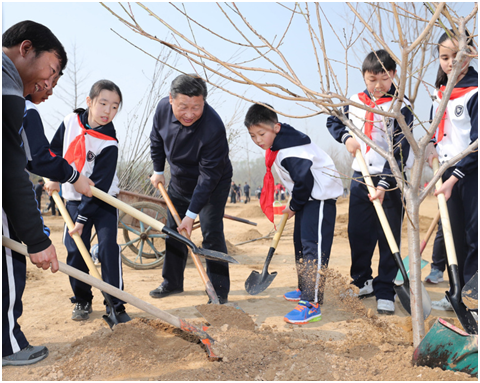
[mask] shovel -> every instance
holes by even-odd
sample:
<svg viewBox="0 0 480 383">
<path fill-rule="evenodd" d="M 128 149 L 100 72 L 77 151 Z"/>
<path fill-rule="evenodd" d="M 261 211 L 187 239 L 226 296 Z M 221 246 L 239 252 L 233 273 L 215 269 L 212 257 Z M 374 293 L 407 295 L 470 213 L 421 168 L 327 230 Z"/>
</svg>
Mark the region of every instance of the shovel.
<svg viewBox="0 0 480 383">
<path fill-rule="evenodd" d="M 152 305 L 130 294 L 74 268 L 59 261 L 59 270 L 64 273 L 74 278 L 108 293 L 109 294 L 134 306 L 147 313 L 152 315 L 169 324 L 184 331 L 192 334 L 198 337 L 207 350 L 209 360 L 213 361 L 217 361 L 223 358 L 214 354 L 212 348 L 214 341 L 206 332 L 207 327 L 204 326 L 200 329 L 189 323 L 165 311 L 163 311 Z M 2 236 L 2 245 L 28 257 L 27 247 L 9 238 Z"/>
<path fill-rule="evenodd" d="M 190 248 L 189 252 L 193 260 L 196 267 L 205 286 L 206 291 L 213 304 L 219 304 L 219 300 L 212 283 L 207 275 L 199 258 Z M 158 188 L 160 191 L 162 196 L 166 203 L 178 227 L 181 223 L 181 219 L 176 209 L 168 195 L 166 189 L 162 183 L 158 183 Z M 186 230 L 182 230 L 181 234 L 189 240 L 191 239 Z"/>
<path fill-rule="evenodd" d="M 245 282 L 245 289 L 250 295 L 254 295 L 258 294 L 268 288 L 268 287 L 276 277 L 277 272 L 268 273 L 268 268 L 277 246 L 287 221 L 288 214 L 283 214 L 277 231 L 274 236 L 267 256 L 261 274 L 254 270 L 251 273 Z"/>
<path fill-rule="evenodd" d="M 426 366 L 433 368 L 438 367 L 444 370 L 452 370 L 466 373 L 476 377 L 478 376 L 478 335 L 471 335 L 459 329 L 453 325 L 438 317 L 438 319 L 416 348 L 413 355 L 413 365 Z"/>
<path fill-rule="evenodd" d="M 104 192 L 93 186 L 90 185 L 93 196 L 111 205 L 150 226 L 155 229 L 168 235 L 191 248 L 193 252 L 199 256 L 202 256 L 208 259 L 227 262 L 236 264 L 240 263 L 236 259 L 224 253 L 217 251 L 199 248 L 190 240 L 183 236 L 175 230 L 170 229 L 160 222 L 142 212 Z"/>
<path fill-rule="evenodd" d="M 450 272 L 448 276 L 451 276 L 450 284 L 453 288 L 453 292 L 447 291 L 446 296 L 452 307 L 457 317 L 465 330 L 470 334 L 478 334 L 478 324 L 470 311 L 468 311 L 461 298 L 460 280 L 456 255 L 453 237 L 445 195 L 443 193 L 437 195 L 438 202 L 441 215 L 442 224 L 447 256 L 448 266 Z M 432 163 L 434 172 L 435 174 L 438 170 L 439 166 L 437 158 L 434 158 Z M 437 191 L 441 187 L 443 183 L 441 178 L 437 181 L 436 185 Z"/>
<path fill-rule="evenodd" d="M 106 303 L 109 309 L 109 314 L 102 316 L 111 329 L 119 323 L 124 323 L 132 320 L 124 310 L 122 313 L 117 313 L 111 298 L 109 295 L 102 291 Z M 91 274 L 97 279 L 102 280 L 102 278 L 97 270 L 87 249 L 83 241 L 78 233 L 75 233 L 72 237 L 84 260 Z M 52 196 L 69 230 L 73 230 L 75 226 L 62 200 L 57 191 L 53 191 Z"/>
<path fill-rule="evenodd" d="M 402 275 L 404 282 L 400 285 L 394 285 L 395 292 L 398 296 L 401 303 L 405 310 L 411 315 L 411 307 L 409 279 L 406 272 L 405 267 L 402 261 L 396 241 L 392 232 L 380 200 L 376 199 L 372 202 L 375 208 L 386 237 L 396 263 Z M 375 191 L 375 187 L 368 171 L 368 169 L 360 150 L 356 150 L 356 158 L 361 168 L 363 177 L 368 187 L 370 195 L 373 195 Z M 424 320 L 427 318 L 431 311 L 431 300 L 423 284 L 421 284 L 422 293 L 423 311 Z"/>
</svg>

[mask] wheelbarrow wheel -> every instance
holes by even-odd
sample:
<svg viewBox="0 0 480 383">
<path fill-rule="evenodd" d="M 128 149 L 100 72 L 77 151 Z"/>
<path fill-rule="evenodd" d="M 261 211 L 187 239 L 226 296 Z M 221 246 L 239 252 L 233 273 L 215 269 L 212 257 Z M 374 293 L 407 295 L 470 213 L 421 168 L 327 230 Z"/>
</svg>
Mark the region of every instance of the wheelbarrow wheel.
<svg viewBox="0 0 480 383">
<path fill-rule="evenodd" d="M 129 215 L 122 212 L 119 217 L 119 227 L 123 229 L 123 235 L 125 242 L 122 246 L 121 256 L 124 264 L 135 269 L 151 269 L 159 266 L 163 264 L 165 253 L 165 241 L 166 235 L 158 231 Z M 159 205 L 151 202 L 138 202 L 131 204 L 131 206 L 159 221 L 165 224 L 167 219 L 167 213 L 166 209 Z"/>
</svg>

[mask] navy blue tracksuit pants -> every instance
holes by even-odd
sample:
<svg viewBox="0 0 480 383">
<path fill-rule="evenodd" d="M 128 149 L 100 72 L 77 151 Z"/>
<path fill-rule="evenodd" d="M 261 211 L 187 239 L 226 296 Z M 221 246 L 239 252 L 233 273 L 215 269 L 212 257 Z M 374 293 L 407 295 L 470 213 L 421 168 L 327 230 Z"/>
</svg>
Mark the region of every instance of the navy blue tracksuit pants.
<svg viewBox="0 0 480 383">
<path fill-rule="evenodd" d="M 373 204 L 368 197 L 368 190 L 361 173 L 354 172 L 350 191 L 348 233 L 352 257 L 351 274 L 354 284 L 359 288 L 363 287 L 367 280 L 373 279 L 373 289 L 377 300 L 381 299 L 394 301 L 394 282 L 398 269 Z M 400 248 L 401 230 L 403 215 L 401 194 L 399 188 L 391 191 L 387 191 L 382 205 L 399 249 Z M 373 278 L 371 264 L 374 251 L 378 242 L 380 256 L 377 276 Z M 372 179 L 375 186 L 380 182 L 380 177 L 372 175 Z M 397 185 L 394 177 L 387 177 L 390 185 Z"/>
<path fill-rule="evenodd" d="M 469 281 L 478 270 L 478 172 L 474 171 L 458 181 L 454 186 L 452 190 L 452 194 L 447 203 L 451 224 L 460 279 L 460 290 Z M 442 176 L 443 181 L 447 180 L 451 175 L 454 169 L 452 166 Z M 449 280 L 452 280 L 449 269 Z M 450 292 L 453 293 L 451 285 Z"/>
<path fill-rule="evenodd" d="M 294 238 L 295 259 L 297 271 L 298 283 L 298 287 L 301 292 L 301 300 L 323 304 L 323 300 L 325 283 L 325 276 L 319 273 L 320 269 L 324 269 L 328 267 L 331 249 L 333 241 L 336 215 L 336 200 L 331 199 L 327 200 L 313 200 L 306 203 L 303 208 L 295 213 Z"/>
<path fill-rule="evenodd" d="M 227 248 L 224 235 L 223 224 L 223 219 L 225 208 L 230 190 L 230 181 L 219 183 L 211 195 L 208 201 L 199 214 L 203 238 L 202 247 L 206 249 L 214 250 L 227 253 Z M 162 276 L 164 280 L 162 284 L 169 290 L 183 289 L 184 285 L 184 272 L 188 255 L 188 250 L 186 246 L 178 241 L 167 236 L 166 243 L 166 252 L 163 267 Z M 218 296 L 224 299 L 228 298 L 228 294 L 230 290 L 229 267 L 227 262 L 217 261 L 206 259 L 207 274 Z M 186 215 L 191 199 L 176 192 L 171 185 L 168 190 L 168 194 L 180 217 L 182 218 Z M 168 211 L 167 227 L 171 228 L 176 230 L 177 226 L 173 217 Z"/>
<path fill-rule="evenodd" d="M 30 344 L 27 340 L 18 323 L 18 320 L 23 312 L 22 296 L 24 292 L 26 281 L 26 257 L 2 246 L 2 357 L 10 355 L 19 351 Z M 3 235 L 16 241 L 19 241 L 9 222 L 5 213 L 2 209 L 2 233 Z"/>
<path fill-rule="evenodd" d="M 97 203 L 98 207 L 94 215 L 89 218 L 83 229 L 81 237 L 88 251 L 90 251 L 90 239 L 93 226 L 95 226 L 98 240 L 98 257 L 101 264 L 101 273 L 103 281 L 116 287 L 123 290 L 122 263 L 120 252 L 120 247 L 117 243 L 118 223 L 118 210 L 114 207 L 94 198 L 93 203 Z M 64 239 L 64 243 L 68 251 L 67 264 L 85 273 L 89 273 L 88 267 L 85 262 L 73 239 L 68 233 L 65 227 Z M 71 299 L 72 303 L 78 302 L 83 304 L 92 302 L 93 296 L 91 286 L 74 278 L 69 278 L 74 295 Z M 78 207 L 81 201 L 67 201 L 66 206 L 71 218 L 75 223 L 78 213 Z M 125 311 L 124 302 L 115 297 L 110 296 L 117 312 Z M 107 306 L 107 314 L 110 310 Z"/>
</svg>

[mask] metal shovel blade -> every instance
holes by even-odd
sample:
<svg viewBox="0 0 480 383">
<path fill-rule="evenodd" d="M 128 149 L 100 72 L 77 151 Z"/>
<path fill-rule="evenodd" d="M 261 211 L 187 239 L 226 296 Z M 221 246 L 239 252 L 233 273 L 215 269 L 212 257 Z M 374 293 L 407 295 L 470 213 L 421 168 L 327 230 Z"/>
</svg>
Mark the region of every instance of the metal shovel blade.
<svg viewBox="0 0 480 383">
<path fill-rule="evenodd" d="M 112 330 L 115 325 L 116 325 L 120 323 L 125 323 L 131 320 L 131 319 L 128 314 L 124 311 L 120 312 L 122 313 L 117 313 L 116 311 L 110 295 L 107 294 L 102 291 L 104 298 L 109 309 L 109 314 L 107 315 L 103 315 L 102 317 Z"/>
<path fill-rule="evenodd" d="M 460 299 L 451 294 L 447 290 L 446 296 L 459 320 L 462 326 L 468 334 L 478 334 L 478 324 L 470 311 L 468 311 L 466 307 Z"/>
<path fill-rule="evenodd" d="M 238 261 L 232 257 L 226 254 L 221 252 L 197 247 L 193 242 L 182 235 L 175 230 L 174 230 L 165 226 L 162 228 L 162 232 L 168 235 L 182 243 L 191 248 L 193 252 L 199 256 L 205 257 L 207 259 L 218 261 L 222 261 L 230 263 L 238 264 Z"/>
<path fill-rule="evenodd" d="M 413 357 L 413 365 L 426 366 L 433 368 L 438 367 L 444 370 L 450 370 L 464 372 L 476 377 L 478 376 L 478 335 L 470 335 L 442 319 L 439 318 L 422 340 L 414 352 Z"/>
<path fill-rule="evenodd" d="M 250 295 L 254 295 L 258 294 L 268 288 L 277 275 L 277 272 L 268 273 L 268 267 L 271 260 L 275 251 L 275 247 L 271 247 L 268 254 L 263 267 L 261 274 L 254 270 L 249 276 L 245 282 L 245 289 Z"/>
</svg>

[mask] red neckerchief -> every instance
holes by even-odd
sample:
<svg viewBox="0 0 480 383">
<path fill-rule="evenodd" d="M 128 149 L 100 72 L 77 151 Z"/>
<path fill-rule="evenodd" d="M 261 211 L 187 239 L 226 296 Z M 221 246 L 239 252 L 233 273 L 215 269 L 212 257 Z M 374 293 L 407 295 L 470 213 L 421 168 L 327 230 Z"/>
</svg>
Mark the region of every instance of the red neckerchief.
<svg viewBox="0 0 480 383">
<path fill-rule="evenodd" d="M 359 99 L 367 106 L 373 108 L 378 105 L 391 101 L 392 97 L 388 96 L 386 97 L 382 97 L 374 102 L 369 97 L 366 93 L 363 92 L 358 94 Z M 372 134 L 374 117 L 374 113 L 366 110 L 365 119 L 365 127 L 364 132 L 366 136 L 372 139 Z M 370 150 L 370 146 L 367 145 L 366 153 Z"/>
<path fill-rule="evenodd" d="M 468 87 L 464 88 L 454 88 L 449 99 L 449 100 L 453 100 L 460 97 L 464 95 L 472 90 L 476 89 L 478 87 Z M 443 139 L 444 135 L 444 130 L 445 120 L 447 117 L 447 108 L 445 108 L 445 110 L 441 120 L 438 127 L 438 136 L 437 134 L 438 140 L 434 143 L 437 144 Z M 437 94 L 440 100 L 442 99 L 446 86 L 441 86 L 439 91 Z M 435 138 L 435 133 L 434 135 L 432 138 Z"/>
<path fill-rule="evenodd" d="M 117 140 L 114 138 L 96 131 L 92 129 L 86 129 L 82 123 L 78 114 L 77 116 L 79 125 L 82 131 L 70 144 L 63 158 L 70 164 L 74 162 L 78 172 L 81 172 L 84 166 L 86 157 L 85 138 L 85 134 L 91 135 L 93 137 L 104 140 Z"/>
<path fill-rule="evenodd" d="M 261 194 L 260 203 L 262 210 L 269 220 L 273 223 L 274 221 L 273 205 L 274 199 L 274 192 L 275 188 L 273 175 L 271 171 L 271 168 L 277 156 L 278 151 L 272 151 L 269 147 L 266 152 L 265 161 L 266 169 L 266 173 L 264 177 L 263 184 L 263 188 Z"/>
</svg>

